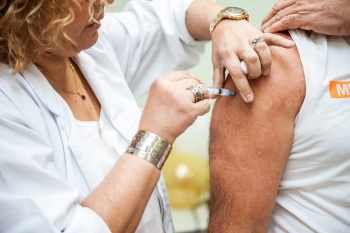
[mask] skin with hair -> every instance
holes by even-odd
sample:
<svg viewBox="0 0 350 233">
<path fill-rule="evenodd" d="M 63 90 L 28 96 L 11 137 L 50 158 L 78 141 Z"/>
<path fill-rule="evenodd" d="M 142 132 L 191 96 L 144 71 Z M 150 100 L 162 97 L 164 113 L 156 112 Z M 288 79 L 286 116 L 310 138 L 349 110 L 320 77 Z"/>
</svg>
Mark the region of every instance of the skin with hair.
<svg viewBox="0 0 350 233">
<path fill-rule="evenodd" d="M 209 226 L 208 233 L 219 232 L 225 233 L 232 232 L 267 232 L 268 227 L 281 177 L 292 144 L 294 125 L 294 119 L 300 108 L 305 95 L 305 84 L 303 71 L 297 50 L 293 49 L 288 50 L 276 47 L 271 50 L 273 61 L 270 74 L 263 79 L 251 80 L 251 86 L 256 96 L 255 101 L 247 106 L 240 98 L 235 97 L 229 98 L 219 98 L 213 111 L 210 129 L 210 175 L 211 183 L 210 192 L 211 196 Z M 236 88 L 232 80 L 228 78 L 224 88 L 232 89 Z"/>
</svg>

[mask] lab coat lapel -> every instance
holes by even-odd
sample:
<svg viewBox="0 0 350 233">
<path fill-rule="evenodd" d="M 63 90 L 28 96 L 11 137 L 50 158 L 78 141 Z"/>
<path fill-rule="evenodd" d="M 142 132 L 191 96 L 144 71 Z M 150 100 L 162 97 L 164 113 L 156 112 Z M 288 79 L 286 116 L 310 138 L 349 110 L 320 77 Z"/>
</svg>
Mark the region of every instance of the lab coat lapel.
<svg viewBox="0 0 350 233">
<path fill-rule="evenodd" d="M 81 185 L 81 180 L 77 177 L 83 177 L 90 191 L 96 187 L 103 179 L 103 175 L 101 171 L 95 167 L 96 165 L 95 158 L 90 151 L 86 149 L 82 136 L 75 121 L 75 119 L 69 107 L 61 97 L 52 87 L 38 69 L 34 65 L 28 69 L 23 71 L 22 74 L 37 95 L 41 103 L 53 114 L 57 126 L 49 125 L 47 127 L 57 127 L 63 141 L 63 148 L 65 143 L 68 143 L 70 150 L 65 150 L 64 158 L 59 158 L 60 162 L 57 162 L 58 166 L 65 163 L 65 167 L 70 167 L 74 169 L 74 164 L 79 167 L 73 172 L 67 169 L 65 178 L 69 180 L 80 180 L 77 185 Z M 74 174 L 80 170 L 82 172 L 82 176 Z M 68 142 L 63 138 L 67 138 Z M 75 161 L 71 161 L 71 159 L 75 159 Z M 52 128 L 47 130 L 53 130 Z M 86 189 L 83 186 L 82 189 Z"/>
<path fill-rule="evenodd" d="M 44 76 L 35 65 L 32 65 L 31 67 L 22 71 L 21 72 L 21 73 L 25 79 L 29 84 L 34 92 L 36 93 L 40 100 L 49 110 L 50 111 L 56 115 L 62 115 L 63 110 L 61 104 L 56 104 L 62 99 L 59 95 L 52 87 Z"/>
</svg>

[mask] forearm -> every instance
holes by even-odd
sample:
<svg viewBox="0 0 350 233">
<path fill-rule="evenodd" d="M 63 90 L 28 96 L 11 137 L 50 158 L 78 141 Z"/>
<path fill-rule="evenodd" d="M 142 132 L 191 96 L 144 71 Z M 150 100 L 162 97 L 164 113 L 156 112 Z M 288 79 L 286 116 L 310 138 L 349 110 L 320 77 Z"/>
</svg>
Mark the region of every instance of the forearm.
<svg viewBox="0 0 350 233">
<path fill-rule="evenodd" d="M 210 40 L 211 36 L 209 30 L 210 24 L 219 12 L 221 10 L 225 7 L 210 0 L 195 0 L 190 6 L 186 14 L 186 22 L 187 28 L 192 37 L 198 40 Z"/>
<path fill-rule="evenodd" d="M 124 154 L 116 163 L 107 177 L 83 202 L 82 205 L 93 210 L 104 220 L 111 230 L 113 232 L 135 232 L 149 199 L 155 187 L 160 176 L 160 172 L 155 166 L 148 162 L 133 155 L 128 154 Z"/>
</svg>

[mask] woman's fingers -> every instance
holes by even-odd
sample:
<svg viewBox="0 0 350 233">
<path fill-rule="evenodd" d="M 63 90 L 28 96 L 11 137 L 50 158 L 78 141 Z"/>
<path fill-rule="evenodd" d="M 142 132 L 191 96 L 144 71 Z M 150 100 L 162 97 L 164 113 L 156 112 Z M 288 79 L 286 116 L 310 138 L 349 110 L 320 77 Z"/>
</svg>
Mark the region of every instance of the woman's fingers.
<svg viewBox="0 0 350 233">
<path fill-rule="evenodd" d="M 140 129 L 147 130 L 153 132 L 169 141 L 171 143 L 191 125 L 196 120 L 198 116 L 206 113 L 210 110 L 209 95 L 208 91 L 204 83 L 196 76 L 186 71 L 175 71 L 167 74 L 155 80 L 151 87 L 141 120 L 140 125 Z"/>
<path fill-rule="evenodd" d="M 286 48 L 291 48 L 295 45 L 294 41 L 287 39 L 281 36 L 269 33 L 265 33 L 264 32 L 263 37 L 265 40 L 267 45 L 272 46 L 278 46 Z"/>
<path fill-rule="evenodd" d="M 269 48 L 265 41 L 264 43 L 258 43 L 253 47 L 259 57 L 261 65 L 261 74 L 266 75 L 268 75 L 270 70 L 272 60 L 271 55 L 270 49 Z"/>
<path fill-rule="evenodd" d="M 235 84 L 243 99 L 247 102 L 252 102 L 254 98 L 253 93 L 249 85 L 247 78 L 257 78 L 262 75 L 267 75 L 270 70 L 272 60 L 269 46 L 281 46 L 286 48 L 290 48 L 294 46 L 294 42 L 283 37 L 267 33 L 263 33 L 258 29 L 244 20 L 237 21 L 233 20 L 224 20 L 218 24 L 212 36 L 212 51 L 213 73 L 213 83 L 215 87 L 223 87 L 225 80 L 225 76 L 224 71 L 227 70 L 231 76 Z M 241 64 L 240 66 L 241 61 L 245 62 L 247 68 L 248 74 L 242 71 Z"/>
<path fill-rule="evenodd" d="M 199 84 L 195 86 L 190 86 L 190 87 L 186 89 L 192 92 L 193 98 L 193 103 L 197 103 L 205 99 L 209 99 L 209 95 L 208 91 L 206 87 L 207 86 L 203 84 Z"/>
</svg>

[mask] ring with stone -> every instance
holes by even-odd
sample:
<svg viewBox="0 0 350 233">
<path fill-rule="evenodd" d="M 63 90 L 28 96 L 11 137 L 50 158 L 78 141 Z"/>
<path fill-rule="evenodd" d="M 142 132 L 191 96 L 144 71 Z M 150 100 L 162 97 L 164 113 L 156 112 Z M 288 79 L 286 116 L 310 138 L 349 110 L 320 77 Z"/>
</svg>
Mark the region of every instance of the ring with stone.
<svg viewBox="0 0 350 233">
<path fill-rule="evenodd" d="M 262 37 L 258 37 L 254 39 L 251 44 L 252 48 L 254 49 L 257 43 L 258 44 L 260 42 L 265 42 L 266 43 L 265 39 Z"/>
</svg>

